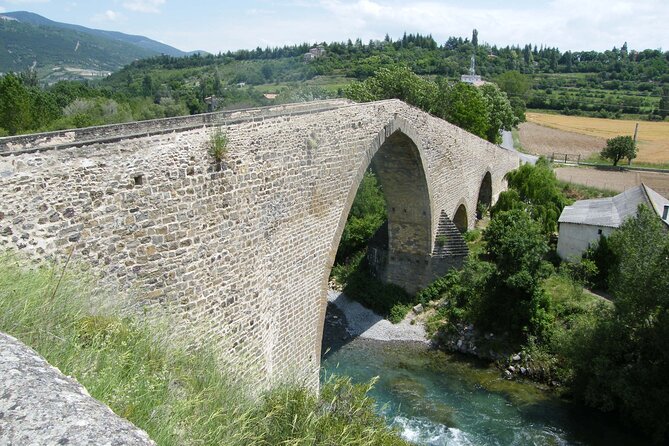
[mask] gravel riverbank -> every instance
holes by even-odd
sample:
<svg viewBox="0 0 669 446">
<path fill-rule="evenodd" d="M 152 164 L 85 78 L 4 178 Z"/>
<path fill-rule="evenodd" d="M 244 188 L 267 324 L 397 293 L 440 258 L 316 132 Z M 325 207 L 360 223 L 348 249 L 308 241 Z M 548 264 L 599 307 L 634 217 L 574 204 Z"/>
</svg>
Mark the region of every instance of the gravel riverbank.
<svg viewBox="0 0 669 446">
<path fill-rule="evenodd" d="M 348 336 L 383 341 L 407 341 L 429 343 L 426 337 L 425 329 L 421 323 L 411 323 L 415 316 L 412 311 L 401 323 L 393 324 L 345 295 L 341 291 L 329 290 L 328 295 L 328 302 L 340 311 L 345 321 L 341 321 L 341 317 L 337 315 L 335 321 L 340 321 Z"/>
</svg>

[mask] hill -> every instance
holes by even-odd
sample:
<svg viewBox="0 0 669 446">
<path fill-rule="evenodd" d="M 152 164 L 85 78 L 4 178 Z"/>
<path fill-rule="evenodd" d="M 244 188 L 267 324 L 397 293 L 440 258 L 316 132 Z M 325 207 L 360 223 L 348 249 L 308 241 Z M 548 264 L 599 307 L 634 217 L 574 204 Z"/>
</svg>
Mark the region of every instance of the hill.
<svg viewBox="0 0 669 446">
<path fill-rule="evenodd" d="M 88 28 L 78 25 L 56 22 L 30 12 L 20 11 L 0 14 L 0 41 L 5 42 L 5 51 L 0 51 L 0 72 L 18 72 L 31 68 L 36 69 L 41 80 L 51 83 L 59 80 L 103 77 L 136 60 L 163 54 L 178 57 L 191 54 L 142 36 Z"/>
</svg>

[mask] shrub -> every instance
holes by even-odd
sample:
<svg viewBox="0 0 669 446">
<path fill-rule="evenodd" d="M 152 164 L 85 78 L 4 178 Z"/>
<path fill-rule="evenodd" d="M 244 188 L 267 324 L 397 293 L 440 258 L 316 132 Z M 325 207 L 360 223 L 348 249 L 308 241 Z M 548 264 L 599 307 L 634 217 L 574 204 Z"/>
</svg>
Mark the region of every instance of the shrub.
<svg viewBox="0 0 669 446">
<path fill-rule="evenodd" d="M 214 159 L 218 164 L 222 161 L 227 153 L 229 140 L 226 134 L 220 129 L 216 129 L 213 133 L 210 138 L 209 153 Z"/>
</svg>

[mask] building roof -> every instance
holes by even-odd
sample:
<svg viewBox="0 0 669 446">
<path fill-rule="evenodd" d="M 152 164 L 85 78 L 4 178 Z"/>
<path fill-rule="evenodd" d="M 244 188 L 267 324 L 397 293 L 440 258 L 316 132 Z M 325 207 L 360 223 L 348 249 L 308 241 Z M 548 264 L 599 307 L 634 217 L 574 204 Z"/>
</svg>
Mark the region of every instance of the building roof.
<svg viewBox="0 0 669 446">
<path fill-rule="evenodd" d="M 559 219 L 559 223 L 568 223 L 618 228 L 626 219 L 636 215 L 639 204 L 643 204 L 651 208 L 661 218 L 663 214 L 664 206 L 669 205 L 669 201 L 656 192 L 645 185 L 642 184 L 613 197 L 577 201 L 573 205 L 565 207 Z M 669 225 L 669 221 L 664 222 Z"/>
</svg>

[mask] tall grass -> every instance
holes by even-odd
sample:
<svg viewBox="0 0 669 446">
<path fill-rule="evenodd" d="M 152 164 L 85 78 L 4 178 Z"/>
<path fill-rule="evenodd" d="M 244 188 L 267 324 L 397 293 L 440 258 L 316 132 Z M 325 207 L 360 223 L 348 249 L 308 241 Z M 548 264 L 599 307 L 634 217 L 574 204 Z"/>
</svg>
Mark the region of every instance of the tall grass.
<svg viewBox="0 0 669 446">
<path fill-rule="evenodd" d="M 374 402 L 366 396 L 370 385 L 352 384 L 349 379 L 333 377 L 322 386 L 320 397 L 305 388 L 293 385 L 280 386 L 253 398 L 236 376 L 222 372 L 214 355 L 205 349 L 194 350 L 187 347 L 187 340 L 178 341 L 167 335 L 171 322 L 167 317 L 161 322 L 149 322 L 138 316 L 122 313 L 119 306 L 107 304 L 112 297 L 93 292 L 95 283 L 73 267 L 63 273 L 63 266 L 45 265 L 30 268 L 14 256 L 0 256 L 0 330 L 16 337 L 36 350 L 64 373 L 75 377 L 93 397 L 107 404 L 118 414 L 146 431 L 159 445 L 407 445 L 374 412 Z"/>
</svg>

